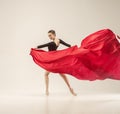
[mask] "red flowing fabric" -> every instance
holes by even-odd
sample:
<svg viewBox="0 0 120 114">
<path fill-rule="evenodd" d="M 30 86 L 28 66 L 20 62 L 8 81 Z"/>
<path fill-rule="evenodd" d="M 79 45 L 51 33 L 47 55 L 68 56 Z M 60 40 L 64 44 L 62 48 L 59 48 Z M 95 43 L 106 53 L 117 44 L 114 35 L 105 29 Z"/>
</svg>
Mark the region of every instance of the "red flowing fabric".
<svg viewBox="0 0 120 114">
<path fill-rule="evenodd" d="M 74 77 L 80 80 L 89 80 L 91 81 L 99 79 L 99 80 L 103 80 L 108 78 L 111 79 L 120 80 L 120 44 L 116 38 L 116 35 L 109 29 L 103 29 L 91 34 L 82 40 L 80 47 L 79 47 L 76 45 L 72 46 L 72 47 L 61 50 L 51 51 L 46 51 L 39 49 L 31 48 L 30 54 L 32 57 L 35 63 L 41 67 L 51 72 L 58 73 L 64 73 L 69 74 Z"/>
</svg>

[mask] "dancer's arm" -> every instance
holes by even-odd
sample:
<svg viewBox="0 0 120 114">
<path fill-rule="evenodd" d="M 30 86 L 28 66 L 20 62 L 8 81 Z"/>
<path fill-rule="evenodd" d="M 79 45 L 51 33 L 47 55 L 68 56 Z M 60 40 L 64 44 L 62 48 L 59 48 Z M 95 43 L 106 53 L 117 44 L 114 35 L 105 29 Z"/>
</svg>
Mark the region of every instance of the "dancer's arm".
<svg viewBox="0 0 120 114">
<path fill-rule="evenodd" d="M 50 43 L 45 43 L 47 44 L 39 45 L 38 44 L 37 48 L 41 48 L 49 46 Z"/>
<path fill-rule="evenodd" d="M 60 39 L 59 39 L 61 44 L 62 44 L 68 47 L 71 47 L 71 45 L 67 43 Z"/>
<path fill-rule="evenodd" d="M 117 35 L 117 38 L 120 39 L 120 36 Z"/>
</svg>

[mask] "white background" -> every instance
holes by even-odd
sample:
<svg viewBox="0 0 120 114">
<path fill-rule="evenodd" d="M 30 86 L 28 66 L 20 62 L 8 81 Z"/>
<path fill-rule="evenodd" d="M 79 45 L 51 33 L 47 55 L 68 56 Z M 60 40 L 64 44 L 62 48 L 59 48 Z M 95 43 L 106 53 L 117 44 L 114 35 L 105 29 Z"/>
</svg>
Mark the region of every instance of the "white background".
<svg viewBox="0 0 120 114">
<path fill-rule="evenodd" d="M 77 44 L 79 46 L 82 39 L 89 34 L 101 29 L 105 28 L 109 28 L 115 32 L 116 34 L 120 34 L 120 0 L 0 0 L 0 94 L 8 94 L 33 93 L 37 93 L 42 94 L 45 92 L 44 75 L 44 69 L 41 68 L 34 63 L 31 56 L 29 54 L 30 48 L 48 42 L 49 40 L 47 36 L 48 29 L 53 29 L 57 31 L 57 36 L 67 42 L 73 45 Z M 86 94 L 91 93 L 120 93 L 120 81 L 108 79 L 101 81 L 97 80 L 92 82 L 88 81 L 78 80 L 71 76 L 67 75 L 72 86 L 76 92 L 81 94 L 84 93 Z M 57 74 L 51 73 L 49 77 L 50 79 L 50 92 L 68 92 L 67 87 L 65 83 L 61 77 Z M 67 48 L 61 45 L 59 49 Z"/>
</svg>

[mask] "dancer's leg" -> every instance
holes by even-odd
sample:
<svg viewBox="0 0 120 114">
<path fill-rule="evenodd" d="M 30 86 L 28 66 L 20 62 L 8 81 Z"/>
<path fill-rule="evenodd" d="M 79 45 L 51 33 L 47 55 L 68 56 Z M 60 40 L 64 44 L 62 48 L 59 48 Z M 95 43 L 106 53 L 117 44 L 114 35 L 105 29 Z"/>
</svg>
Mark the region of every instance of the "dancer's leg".
<svg viewBox="0 0 120 114">
<path fill-rule="evenodd" d="M 45 78 L 46 90 L 46 95 L 49 95 L 49 77 L 48 76 L 50 72 L 49 71 L 45 71 Z"/>
<path fill-rule="evenodd" d="M 76 96 L 77 95 L 71 87 L 67 78 L 65 74 L 60 73 L 60 75 L 64 80 L 67 85 L 68 86 L 71 93 Z"/>
</svg>

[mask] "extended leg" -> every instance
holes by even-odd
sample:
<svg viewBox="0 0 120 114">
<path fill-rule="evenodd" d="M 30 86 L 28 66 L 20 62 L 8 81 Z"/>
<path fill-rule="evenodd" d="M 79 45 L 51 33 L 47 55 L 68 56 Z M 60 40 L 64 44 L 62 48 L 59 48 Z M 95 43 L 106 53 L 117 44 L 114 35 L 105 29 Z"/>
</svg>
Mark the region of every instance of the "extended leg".
<svg viewBox="0 0 120 114">
<path fill-rule="evenodd" d="M 60 72 L 60 76 L 62 77 L 69 88 L 70 92 L 75 96 L 78 94 L 74 93 L 74 91 L 70 86 L 69 82 L 65 74 L 61 74 Z"/>
<path fill-rule="evenodd" d="M 49 86 L 49 77 L 48 77 L 50 72 L 49 71 L 45 71 L 45 78 L 46 90 L 46 95 L 49 95 L 49 88 L 48 90 Z"/>
</svg>

